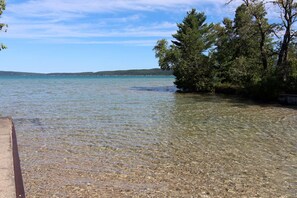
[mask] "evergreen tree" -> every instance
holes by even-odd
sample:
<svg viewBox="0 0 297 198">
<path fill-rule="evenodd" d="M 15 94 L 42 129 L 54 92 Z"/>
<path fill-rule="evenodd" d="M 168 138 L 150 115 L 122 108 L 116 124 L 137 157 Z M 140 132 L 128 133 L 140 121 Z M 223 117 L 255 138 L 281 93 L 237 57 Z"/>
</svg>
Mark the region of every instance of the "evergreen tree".
<svg viewBox="0 0 297 198">
<path fill-rule="evenodd" d="M 182 23 L 178 24 L 178 28 L 177 33 L 173 35 L 174 40 L 172 41 L 172 45 L 168 46 L 168 42 L 164 40 L 160 40 L 154 48 L 157 58 L 159 58 L 159 64 L 162 69 L 173 69 L 173 73 L 176 77 L 175 83 L 180 90 L 188 92 L 196 91 L 201 92 L 207 92 L 213 90 L 212 67 L 208 54 L 214 42 L 213 24 L 206 24 L 206 16 L 202 13 L 198 13 L 194 8 L 192 10 L 188 12 Z"/>
<path fill-rule="evenodd" d="M 216 26 L 216 29 L 217 37 L 215 45 L 216 47 L 214 51 L 213 50 L 212 58 L 215 65 L 216 71 L 216 78 L 218 82 L 225 84 L 231 84 L 234 80 L 230 74 L 230 70 L 232 65 L 232 61 L 236 60 L 235 59 L 235 41 L 237 36 L 234 30 L 233 23 L 232 19 L 226 18 L 223 21 L 223 26 L 220 25 Z"/>
<path fill-rule="evenodd" d="M 224 27 L 218 28 L 218 38 L 216 43 L 217 47 L 216 49 L 215 56 L 219 64 L 218 66 L 220 72 L 219 74 L 222 79 L 222 83 L 228 83 L 236 85 L 243 88 L 247 86 L 252 82 L 254 77 L 258 76 L 259 72 L 259 54 L 257 37 L 257 33 L 253 19 L 251 14 L 247 11 L 247 7 L 243 4 L 237 8 L 234 21 L 233 22 L 229 19 L 225 19 L 223 23 Z"/>
<path fill-rule="evenodd" d="M 263 77 L 268 71 L 268 67 L 271 68 L 273 61 L 272 53 L 273 49 L 272 36 L 271 37 L 272 30 L 272 26 L 269 25 L 266 17 L 265 19 L 266 13 L 265 8 L 262 3 L 255 0 L 251 3 L 247 1 L 239 6 L 236 10 L 234 21 L 224 18 L 223 25 L 217 28 L 217 34 L 218 36 L 216 44 L 216 49 L 214 54 L 214 58 L 217 64 L 218 70 L 217 74 L 223 84 L 230 84 L 236 87 L 242 88 L 248 88 L 261 81 Z"/>
<path fill-rule="evenodd" d="M 275 28 L 275 24 L 270 24 L 268 23 L 268 19 L 266 17 L 267 14 L 265 6 L 263 0 L 242 0 L 243 4 L 237 8 L 237 12 L 240 9 L 245 12 L 247 17 L 249 18 L 251 23 L 248 24 L 240 22 L 238 24 L 248 30 L 250 28 L 254 31 L 256 38 L 255 36 L 254 40 L 257 40 L 259 49 L 260 50 L 261 60 L 264 71 L 268 69 L 269 64 L 271 64 L 270 60 L 273 54 L 272 36 L 272 32 L 273 34 Z M 234 0 L 230 0 L 229 3 L 233 1 Z M 238 12 L 236 15 L 237 16 Z"/>
<path fill-rule="evenodd" d="M 182 23 L 178 24 L 178 28 L 177 33 L 173 35 L 174 40 L 169 44 L 165 39 L 158 41 L 154 49 L 159 60 L 160 67 L 164 70 L 172 69 L 176 79 L 175 83 L 180 90 L 187 91 L 192 91 L 207 92 L 212 91 L 215 86 L 215 91 L 234 92 L 245 94 L 250 97 L 267 100 L 276 99 L 280 93 L 297 93 L 297 56 L 296 39 L 297 33 L 294 29 L 294 24 L 297 20 L 297 4 L 292 0 L 273 0 L 274 4 L 278 5 L 281 11 L 282 31 L 278 31 L 277 25 L 268 23 L 267 12 L 263 0 L 240 0 L 243 2 L 236 10 L 234 20 L 225 18 L 222 25 L 205 24 L 206 18 L 203 13 L 197 13 L 195 9 L 188 12 Z M 273 33 L 277 33 L 281 34 L 284 33 L 278 49 Z"/>
</svg>

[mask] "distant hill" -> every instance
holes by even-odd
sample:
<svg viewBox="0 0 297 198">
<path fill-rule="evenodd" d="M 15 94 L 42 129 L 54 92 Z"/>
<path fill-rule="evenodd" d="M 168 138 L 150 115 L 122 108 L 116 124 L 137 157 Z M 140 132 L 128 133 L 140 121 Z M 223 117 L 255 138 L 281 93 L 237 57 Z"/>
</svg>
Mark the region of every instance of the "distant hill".
<svg viewBox="0 0 297 198">
<path fill-rule="evenodd" d="M 16 72 L 8 71 L 0 71 L 0 76 L 35 76 L 39 75 L 54 76 L 130 76 L 128 75 L 135 76 L 152 76 L 163 75 L 167 76 L 172 75 L 172 71 L 164 71 L 160 69 L 155 68 L 155 69 L 128 70 L 107 71 L 96 72 L 92 72 L 72 73 L 50 73 L 46 74 L 38 73 Z"/>
<path fill-rule="evenodd" d="M 141 75 L 172 75 L 172 71 L 164 71 L 160 69 L 144 69 L 140 70 L 124 70 L 108 71 L 92 72 L 74 73 L 51 73 L 46 75 L 74 75 L 91 76 L 117 76 L 130 75 L 134 76 Z"/>
<path fill-rule="evenodd" d="M 21 72 L 5 71 L 0 71 L 0 76 L 30 76 L 43 75 L 41 74 L 35 73 Z"/>
<path fill-rule="evenodd" d="M 95 75 L 172 75 L 172 71 L 164 71 L 160 69 L 146 69 L 144 70 L 124 70 L 110 71 L 96 72 Z"/>
</svg>

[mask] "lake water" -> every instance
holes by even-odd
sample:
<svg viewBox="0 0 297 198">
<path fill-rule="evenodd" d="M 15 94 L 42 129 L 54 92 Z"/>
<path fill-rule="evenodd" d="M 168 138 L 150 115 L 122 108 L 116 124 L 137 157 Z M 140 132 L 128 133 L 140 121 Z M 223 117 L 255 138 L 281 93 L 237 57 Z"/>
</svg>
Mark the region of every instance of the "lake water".
<svg viewBox="0 0 297 198">
<path fill-rule="evenodd" d="M 17 132 L 23 176 L 27 197 L 297 197 L 297 109 L 273 105 L 262 105 L 221 96 L 190 94 L 176 94 L 173 85 L 173 78 L 163 77 L 0 77 L 0 114 L 7 116 L 13 116 Z"/>
</svg>

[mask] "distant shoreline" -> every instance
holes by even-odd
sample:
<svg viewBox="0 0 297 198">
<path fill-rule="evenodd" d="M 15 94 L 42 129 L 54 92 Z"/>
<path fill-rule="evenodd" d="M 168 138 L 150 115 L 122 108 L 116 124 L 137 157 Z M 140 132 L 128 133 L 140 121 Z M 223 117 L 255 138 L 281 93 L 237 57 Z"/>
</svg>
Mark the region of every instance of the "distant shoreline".
<svg viewBox="0 0 297 198">
<path fill-rule="evenodd" d="M 156 68 L 154 69 L 142 69 L 136 70 L 138 69 L 128 70 L 122 70 L 110 71 L 90 72 L 70 73 L 37 73 L 25 72 L 5 71 L 0 71 L 0 76 L 173 76 L 172 71 L 164 71 L 160 69 Z"/>
</svg>

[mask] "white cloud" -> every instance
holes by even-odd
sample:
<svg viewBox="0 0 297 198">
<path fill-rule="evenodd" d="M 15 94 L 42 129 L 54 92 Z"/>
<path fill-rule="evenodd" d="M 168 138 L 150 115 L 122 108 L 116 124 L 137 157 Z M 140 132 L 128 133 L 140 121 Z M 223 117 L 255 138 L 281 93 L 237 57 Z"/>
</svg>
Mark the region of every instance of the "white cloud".
<svg viewBox="0 0 297 198">
<path fill-rule="evenodd" d="M 2 21 L 9 24 L 8 33 L 2 35 L 2 37 L 10 38 L 31 39 L 36 39 L 45 41 L 54 39 L 59 40 L 66 40 L 72 38 L 81 39 L 83 44 L 87 42 L 82 39 L 88 38 L 92 38 L 94 43 L 113 43 L 109 41 L 99 41 L 103 38 L 130 38 L 133 40 L 153 39 L 168 38 L 176 31 L 176 23 L 175 19 L 162 19 L 164 18 L 150 19 L 149 17 L 165 12 L 175 14 L 185 14 L 185 10 L 195 7 L 200 11 L 206 11 L 209 16 L 216 18 L 225 14 L 230 7 L 224 6 L 226 0 L 210 0 L 206 1 L 200 0 L 82 0 L 28 0 L 21 2 L 7 2 L 7 9 L 3 16 Z M 126 41 L 121 42 L 126 44 Z"/>
<path fill-rule="evenodd" d="M 91 23 L 65 24 L 53 23 L 45 23 L 39 22 L 27 23 L 23 21 L 22 22 L 9 25 L 9 32 L 2 35 L 2 37 L 11 38 L 17 38 L 37 40 L 51 40 L 55 38 L 63 38 L 67 39 L 76 38 L 84 39 L 89 38 L 94 39 L 119 38 L 135 38 L 133 39 L 153 38 L 158 39 L 171 36 L 175 31 L 176 24 L 167 22 L 157 23 L 151 24 L 148 26 L 133 26 L 111 28 L 111 27 L 105 24 L 100 24 L 96 26 Z M 111 19 L 117 21 L 125 20 L 122 18 L 118 19 Z M 101 40 L 98 44 L 103 42 Z"/>
<path fill-rule="evenodd" d="M 109 12 L 125 10 L 138 10 L 146 11 L 159 10 L 171 8 L 179 8 L 193 6 L 211 4 L 218 4 L 222 5 L 227 1 L 223 0 L 210 0 L 206 1 L 200 0 L 136 0 L 83 0 L 85 1 L 77 0 L 31 0 L 21 3 L 8 5 L 7 10 L 13 12 L 17 13 L 22 13 L 22 15 L 33 16 L 40 15 L 45 17 L 48 13 L 51 17 L 56 14 L 67 13 L 88 13 Z"/>
<path fill-rule="evenodd" d="M 127 45 L 144 46 L 154 46 L 156 43 L 157 39 L 153 39 L 143 40 L 140 39 L 136 40 L 120 40 L 118 41 L 114 40 L 96 41 L 90 40 L 92 41 L 74 40 L 52 40 L 52 42 L 54 42 L 66 44 L 73 44 L 90 45 L 99 45 L 97 44 L 103 45 L 101 44 L 108 45 L 112 44 L 117 45 Z"/>
</svg>

